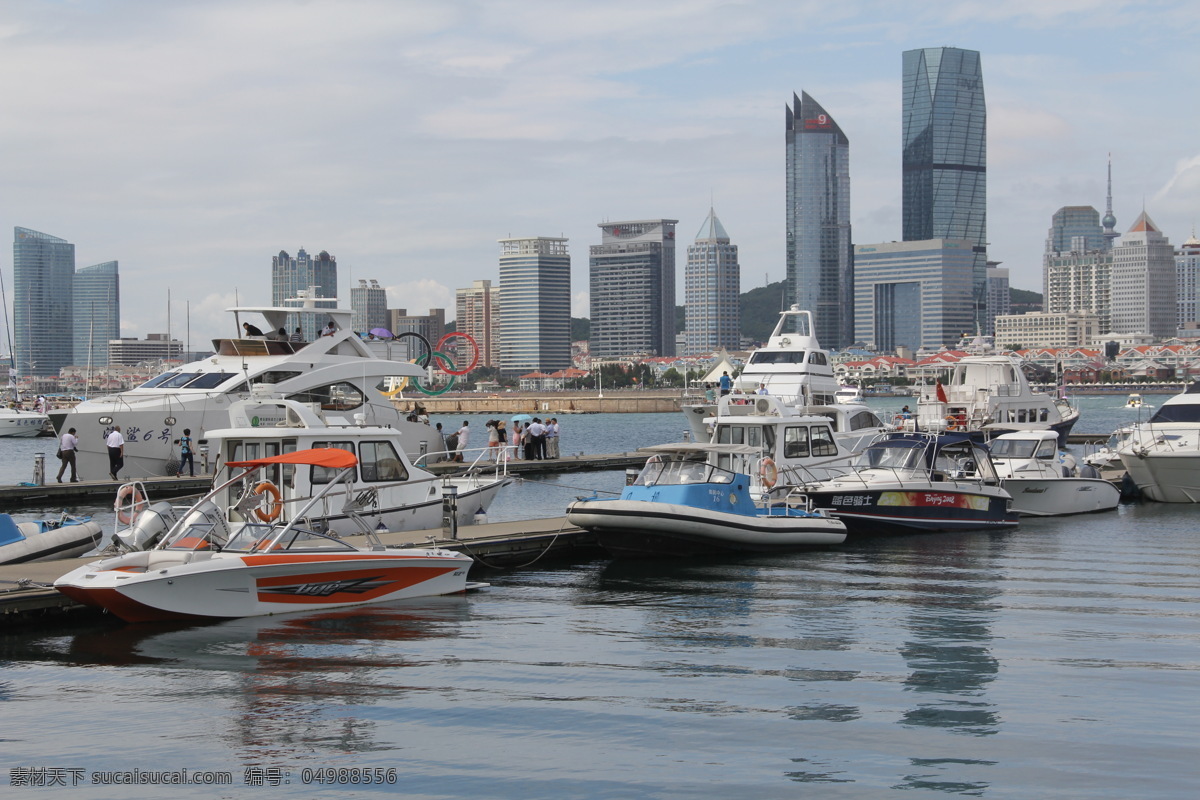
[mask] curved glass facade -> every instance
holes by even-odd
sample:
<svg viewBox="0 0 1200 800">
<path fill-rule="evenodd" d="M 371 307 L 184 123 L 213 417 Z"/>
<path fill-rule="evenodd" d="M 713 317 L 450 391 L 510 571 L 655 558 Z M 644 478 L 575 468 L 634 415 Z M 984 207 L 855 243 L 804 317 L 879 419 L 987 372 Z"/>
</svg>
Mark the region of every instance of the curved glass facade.
<svg viewBox="0 0 1200 800">
<path fill-rule="evenodd" d="M 974 256 L 972 269 L 974 317 L 980 330 L 986 326 L 986 108 L 979 52 L 943 46 L 903 52 L 903 240 L 910 241 L 937 239 L 958 239 L 972 242 Z"/>
</svg>

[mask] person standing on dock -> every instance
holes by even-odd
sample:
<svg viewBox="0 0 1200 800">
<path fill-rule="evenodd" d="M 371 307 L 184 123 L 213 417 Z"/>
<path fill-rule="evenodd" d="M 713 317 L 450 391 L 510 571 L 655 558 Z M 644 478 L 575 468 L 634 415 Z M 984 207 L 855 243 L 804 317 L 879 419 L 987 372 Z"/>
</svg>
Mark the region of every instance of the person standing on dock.
<svg viewBox="0 0 1200 800">
<path fill-rule="evenodd" d="M 520 421 L 514 421 L 511 437 L 512 453 L 511 458 L 519 461 L 522 457 L 522 445 L 523 433 Z"/>
<path fill-rule="evenodd" d="M 70 482 L 79 482 L 76 470 L 76 461 L 78 440 L 76 434 L 76 429 L 72 427 L 60 437 L 59 457 L 61 464 L 57 477 L 58 483 L 62 483 L 64 474 L 69 463 L 71 473 Z"/>
<path fill-rule="evenodd" d="M 556 459 L 560 457 L 559 442 L 559 424 L 556 418 L 550 418 L 546 427 L 546 436 L 547 458 Z"/>
<path fill-rule="evenodd" d="M 124 465 L 124 449 L 125 441 L 119 425 L 114 425 L 113 429 L 108 435 L 106 439 L 106 445 L 108 450 L 110 469 L 110 476 L 114 481 L 118 480 L 118 474 Z"/>
<path fill-rule="evenodd" d="M 190 477 L 194 477 L 194 458 L 192 444 L 192 440 L 190 436 L 190 428 L 185 428 L 183 434 L 179 440 L 180 448 L 180 463 L 177 477 L 182 477 L 185 462 L 188 467 Z"/>
<path fill-rule="evenodd" d="M 469 438 L 469 420 L 464 420 L 462 426 L 457 432 L 457 443 L 453 460 L 457 462 L 463 462 Z"/>
</svg>

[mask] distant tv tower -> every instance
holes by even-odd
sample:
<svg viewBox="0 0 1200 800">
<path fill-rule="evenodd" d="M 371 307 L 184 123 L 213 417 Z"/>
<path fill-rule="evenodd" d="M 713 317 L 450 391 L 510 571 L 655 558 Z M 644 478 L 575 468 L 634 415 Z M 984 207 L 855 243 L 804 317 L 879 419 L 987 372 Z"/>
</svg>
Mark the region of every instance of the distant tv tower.
<svg viewBox="0 0 1200 800">
<path fill-rule="evenodd" d="M 1112 202 L 1112 186 L 1111 153 L 1109 153 L 1108 158 L 1107 199 L 1106 212 L 1102 220 L 1103 230 L 1103 235 L 1106 240 L 1107 248 L 1111 250 L 1113 240 L 1120 235 L 1115 229 L 1116 219 L 1113 213 Z"/>
</svg>

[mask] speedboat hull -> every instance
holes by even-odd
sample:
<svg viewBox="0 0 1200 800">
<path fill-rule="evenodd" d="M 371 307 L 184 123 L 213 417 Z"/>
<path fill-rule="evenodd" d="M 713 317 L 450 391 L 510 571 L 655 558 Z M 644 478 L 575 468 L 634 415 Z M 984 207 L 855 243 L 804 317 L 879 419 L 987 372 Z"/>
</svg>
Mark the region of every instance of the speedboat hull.
<svg viewBox="0 0 1200 800">
<path fill-rule="evenodd" d="M 465 591 L 471 557 L 444 550 L 361 551 L 348 553 L 289 552 L 234 555 L 230 553 L 179 553 L 158 550 L 133 553 L 82 566 L 55 581 L 57 590 L 83 604 L 102 607 L 128 622 L 235 618 L 358 605 Z"/>
<path fill-rule="evenodd" d="M 1058 478 L 1004 478 L 1002 484 L 1012 497 L 1011 510 L 1026 516 L 1060 516 L 1108 511 L 1116 508 L 1120 500 L 1120 489 L 1109 481 L 1097 478 L 1062 477 Z"/>
<path fill-rule="evenodd" d="M 957 487 L 951 484 L 937 485 L 931 483 L 925 486 L 912 484 L 890 488 L 874 488 L 867 486 L 841 486 L 808 492 L 809 499 L 815 507 L 825 509 L 844 522 L 850 536 L 870 536 L 1012 528 L 1018 524 L 1018 515 L 1009 510 L 1009 494 L 998 487 Z"/>
<path fill-rule="evenodd" d="M 616 500 L 583 500 L 572 503 L 567 512 L 568 522 L 593 533 L 601 546 L 616 556 L 669 555 L 697 555 L 742 552 L 781 552 L 839 544 L 846 538 L 846 526 L 837 519 L 781 507 L 750 514 L 730 513 L 692 506 L 641 500 L 620 499 Z"/>
</svg>

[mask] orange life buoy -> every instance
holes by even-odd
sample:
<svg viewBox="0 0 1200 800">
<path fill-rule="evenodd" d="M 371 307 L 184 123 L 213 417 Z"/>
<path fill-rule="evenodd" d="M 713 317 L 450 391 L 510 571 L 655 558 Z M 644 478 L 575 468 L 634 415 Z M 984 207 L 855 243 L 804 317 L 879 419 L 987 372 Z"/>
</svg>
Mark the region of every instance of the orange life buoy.
<svg viewBox="0 0 1200 800">
<path fill-rule="evenodd" d="M 766 457 L 761 461 L 759 469 L 759 475 L 764 486 L 769 490 L 774 487 L 778 479 L 778 470 L 775 463 L 770 457 Z"/>
<path fill-rule="evenodd" d="M 147 505 L 146 499 L 136 486 L 129 484 L 125 484 L 119 490 L 114 505 L 118 521 L 125 525 L 131 524 L 134 518 L 136 518 Z"/>
<path fill-rule="evenodd" d="M 254 487 L 253 494 L 258 495 L 266 494 L 271 496 L 267 510 L 260 507 L 254 509 L 255 517 L 264 522 L 271 522 L 279 518 L 283 505 L 279 489 L 271 481 L 263 481 Z"/>
</svg>

